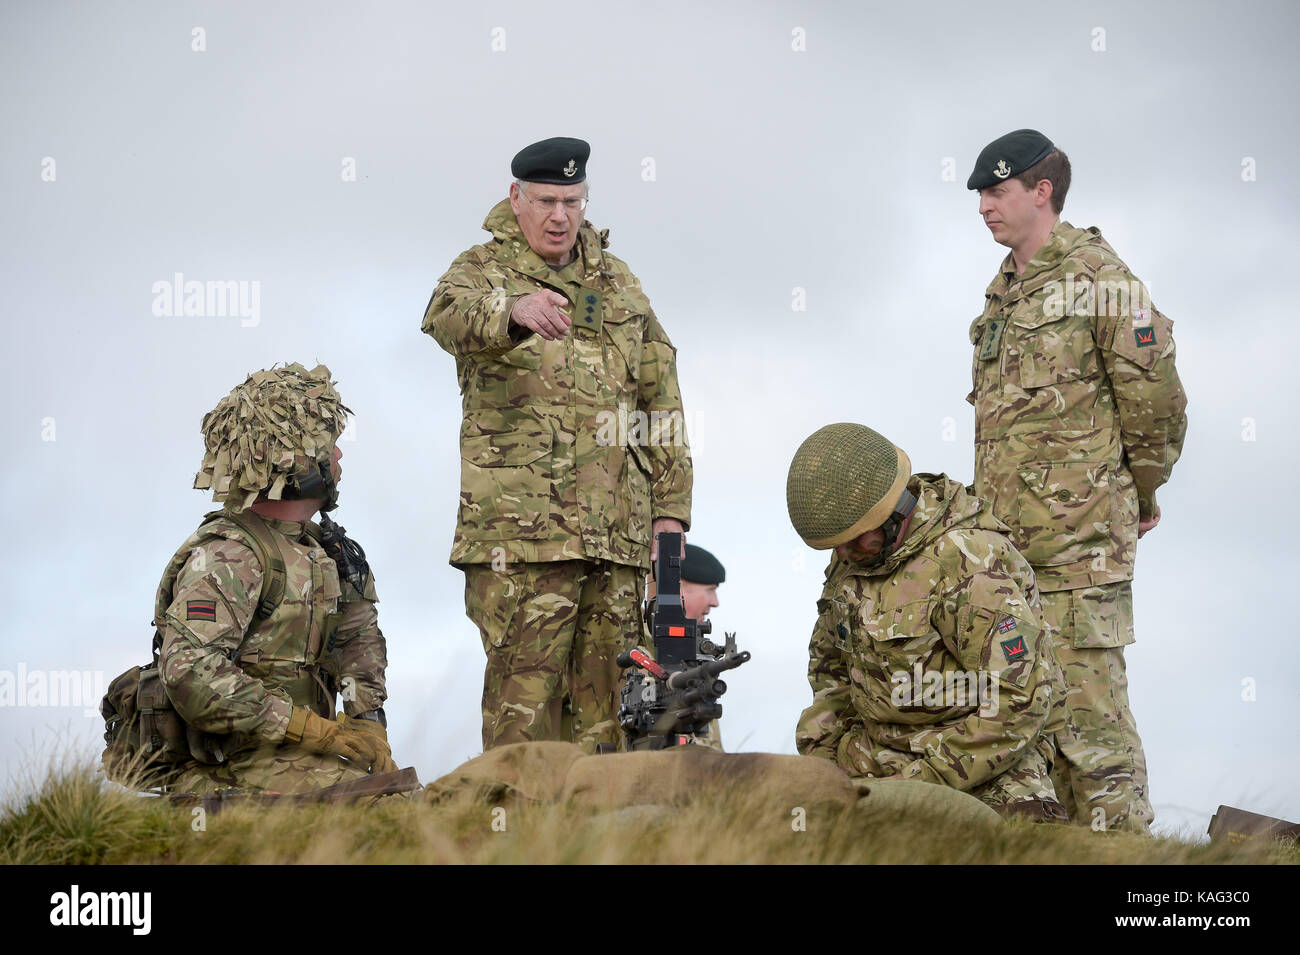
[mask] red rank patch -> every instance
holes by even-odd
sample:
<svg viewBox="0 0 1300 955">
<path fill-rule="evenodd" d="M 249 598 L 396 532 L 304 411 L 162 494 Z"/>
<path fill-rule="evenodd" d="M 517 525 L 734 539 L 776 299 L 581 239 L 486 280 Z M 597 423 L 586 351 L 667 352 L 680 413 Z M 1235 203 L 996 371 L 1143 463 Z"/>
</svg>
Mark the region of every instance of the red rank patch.
<svg viewBox="0 0 1300 955">
<path fill-rule="evenodd" d="M 216 605 L 214 600 L 189 600 L 187 604 L 186 620 L 194 619 L 198 620 L 215 621 L 216 617 Z"/>
<path fill-rule="evenodd" d="M 1013 662 L 1026 656 L 1027 650 L 1023 637 L 1019 637 L 1000 642 L 1000 645 L 1008 662 Z"/>
</svg>

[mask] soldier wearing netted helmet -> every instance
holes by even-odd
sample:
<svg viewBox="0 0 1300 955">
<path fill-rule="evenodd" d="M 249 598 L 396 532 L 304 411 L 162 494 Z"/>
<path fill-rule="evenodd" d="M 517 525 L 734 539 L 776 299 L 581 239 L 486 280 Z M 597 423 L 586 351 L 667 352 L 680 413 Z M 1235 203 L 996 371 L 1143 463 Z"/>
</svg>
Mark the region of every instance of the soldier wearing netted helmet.
<svg viewBox="0 0 1300 955">
<path fill-rule="evenodd" d="M 386 649 L 377 621 L 375 584 L 362 550 L 323 515 L 318 525 L 310 518 L 335 506 L 341 473 L 338 443 L 348 414 L 324 365 L 308 370 L 297 363 L 253 373 L 203 418 L 204 459 L 193 486 L 211 490 L 224 509 L 210 513 L 167 565 L 156 596 L 155 619 L 159 671 L 170 702 L 186 725 L 191 759 L 179 766 L 168 788 L 178 792 L 208 793 L 224 788 L 304 791 L 393 768 L 384 717 Z M 335 715 L 339 698 L 345 713 Z"/>
<path fill-rule="evenodd" d="M 944 475 L 912 474 L 908 456 L 880 434 L 860 424 L 838 423 L 820 429 L 799 446 L 788 472 L 787 503 L 793 527 L 811 548 L 833 550 L 810 647 L 809 681 L 815 698 L 799 719 L 795 740 L 800 754 L 827 757 L 853 777 L 915 779 L 967 791 L 1004 815 L 1055 821 L 1067 819 L 1050 781 L 1054 730 L 1063 719 L 1061 674 L 1043 630 L 1034 575 L 986 504 Z"/>
</svg>

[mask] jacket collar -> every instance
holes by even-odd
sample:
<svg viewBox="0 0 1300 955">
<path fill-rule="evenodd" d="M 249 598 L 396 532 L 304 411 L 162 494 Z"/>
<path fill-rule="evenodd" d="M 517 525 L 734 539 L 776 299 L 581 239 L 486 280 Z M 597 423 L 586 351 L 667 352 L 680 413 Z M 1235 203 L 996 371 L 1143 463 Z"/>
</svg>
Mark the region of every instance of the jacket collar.
<svg viewBox="0 0 1300 955">
<path fill-rule="evenodd" d="M 1017 275 L 1013 253 L 1008 253 L 1001 264 L 997 275 L 987 289 L 986 294 L 1001 297 L 1009 287 L 1017 283 L 1026 291 L 1035 289 L 1046 283 L 1061 263 L 1079 245 L 1100 239 L 1100 231 L 1094 227 L 1086 230 L 1073 227 L 1068 221 L 1061 220 L 1056 223 L 1043 246 L 1036 252 L 1022 274 Z"/>
<path fill-rule="evenodd" d="M 497 259 L 523 273 L 540 278 L 547 278 L 553 274 L 551 267 L 532 250 L 524 237 L 508 198 L 499 202 L 489 211 L 482 226 L 499 244 Z M 578 255 L 583 271 L 589 274 L 599 271 L 602 266 L 602 250 L 608 246 L 608 229 L 598 230 L 585 219 L 580 228 L 576 242 Z"/>
<path fill-rule="evenodd" d="M 906 486 L 917 498 L 907 535 L 897 549 L 878 567 L 869 569 L 859 564 L 844 561 L 836 557 L 828 570 L 828 577 L 837 571 L 846 576 L 886 576 L 892 574 L 953 528 L 960 525 L 970 525 L 1005 531 L 1005 527 L 993 517 L 986 503 L 967 492 L 962 485 L 943 474 L 914 474 Z"/>
</svg>

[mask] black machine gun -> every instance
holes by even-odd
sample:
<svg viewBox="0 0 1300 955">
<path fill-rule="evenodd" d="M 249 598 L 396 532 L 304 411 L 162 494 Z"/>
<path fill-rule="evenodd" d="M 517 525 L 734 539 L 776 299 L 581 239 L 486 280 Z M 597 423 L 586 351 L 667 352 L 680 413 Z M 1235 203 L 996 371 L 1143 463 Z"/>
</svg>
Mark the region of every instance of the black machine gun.
<svg viewBox="0 0 1300 955">
<path fill-rule="evenodd" d="M 640 647 L 619 655 L 617 663 L 627 670 L 622 689 L 618 717 L 631 750 L 654 750 L 700 742 L 708 737 L 710 722 L 721 717 L 722 708 L 718 700 L 727 689 L 719 675 L 750 660 L 750 652 L 736 652 L 735 633 L 728 633 L 722 647 L 707 637 L 711 630 L 711 622 L 687 618 L 681 592 L 682 534 L 665 531 L 656 536 L 658 550 L 654 576 L 656 592 L 647 602 L 646 619 L 654 645 L 653 657 Z"/>
</svg>

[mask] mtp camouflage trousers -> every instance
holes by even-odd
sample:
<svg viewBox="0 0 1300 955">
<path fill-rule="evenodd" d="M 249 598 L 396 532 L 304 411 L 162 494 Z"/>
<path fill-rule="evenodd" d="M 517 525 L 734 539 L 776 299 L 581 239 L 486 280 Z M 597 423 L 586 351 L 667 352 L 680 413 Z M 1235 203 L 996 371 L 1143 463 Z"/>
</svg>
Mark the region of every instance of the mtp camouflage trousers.
<svg viewBox="0 0 1300 955">
<path fill-rule="evenodd" d="M 1057 753 L 1052 773 L 1054 789 L 1075 824 L 1099 828 L 1147 832 L 1155 814 L 1149 801 L 1145 756 L 1129 703 L 1123 646 L 1134 642 L 1131 581 L 1041 594 L 1042 608 L 1067 685 L 1068 726 L 1056 735 Z"/>
<path fill-rule="evenodd" d="M 484 750 L 505 744 L 549 740 L 577 743 L 591 753 L 599 743 L 621 743 L 622 733 L 617 721 L 621 672 L 615 660 L 619 653 L 641 642 L 642 571 L 635 567 L 598 560 L 571 560 L 542 563 L 517 563 L 499 571 L 490 565 L 466 566 L 466 614 L 478 626 L 487 658 L 482 705 Z"/>
<path fill-rule="evenodd" d="M 352 765 L 338 757 L 315 754 L 291 745 L 267 745 L 235 754 L 222 765 L 206 765 L 191 763 L 182 769 L 178 778 L 168 786 L 171 791 L 180 793 L 211 794 L 222 789 L 247 789 L 286 793 L 304 792 L 364 777 L 367 773 L 364 768 Z"/>
</svg>

